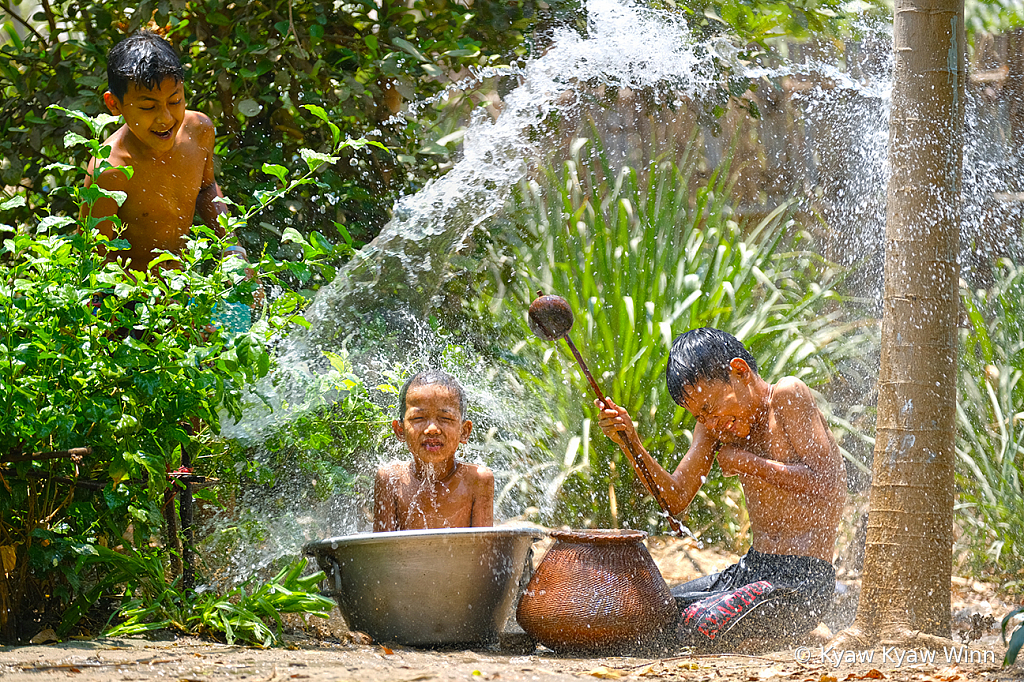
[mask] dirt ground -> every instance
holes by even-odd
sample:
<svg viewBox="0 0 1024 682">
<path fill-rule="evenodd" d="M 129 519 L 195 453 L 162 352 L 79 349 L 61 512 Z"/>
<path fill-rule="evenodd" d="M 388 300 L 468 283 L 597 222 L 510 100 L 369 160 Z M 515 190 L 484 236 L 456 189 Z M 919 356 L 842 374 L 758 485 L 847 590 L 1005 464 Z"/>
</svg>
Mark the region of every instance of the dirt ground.
<svg viewBox="0 0 1024 682">
<path fill-rule="evenodd" d="M 1004 650 L 998 634 L 998 620 L 1013 607 L 999 598 L 994 586 L 954 577 L 953 585 L 954 638 L 964 634 L 973 622 L 978 626 L 969 644 L 937 649 L 881 646 L 871 651 L 837 651 L 827 645 L 828 632 L 820 631 L 795 648 L 761 654 L 691 656 L 685 651 L 670 651 L 659 657 L 566 657 L 541 648 L 526 656 L 493 649 L 431 651 L 374 643 L 348 632 L 340 618 L 304 631 L 298 629 L 286 636 L 285 646 L 267 650 L 225 645 L 192 638 L 145 639 L 141 638 L 106 639 L 0 648 L 0 679 L 12 682 L 139 680 L 193 682 L 220 680 L 280 681 L 291 680 L 327 681 L 408 682 L 435 680 L 502 680 L 512 682 L 609 679 L 684 680 L 695 682 L 845 682 L 851 680 L 893 680 L 897 682 L 982 682 L 1024 679 L 1021 663 L 1006 670 L 1001 667 Z M 736 555 L 697 548 L 685 540 L 653 538 L 647 543 L 667 582 L 673 584 L 726 567 L 736 559 Z M 840 570 L 840 602 L 828 627 L 835 631 L 852 621 L 859 585 L 854 571 Z M 996 625 L 982 619 L 993 615 Z"/>
</svg>

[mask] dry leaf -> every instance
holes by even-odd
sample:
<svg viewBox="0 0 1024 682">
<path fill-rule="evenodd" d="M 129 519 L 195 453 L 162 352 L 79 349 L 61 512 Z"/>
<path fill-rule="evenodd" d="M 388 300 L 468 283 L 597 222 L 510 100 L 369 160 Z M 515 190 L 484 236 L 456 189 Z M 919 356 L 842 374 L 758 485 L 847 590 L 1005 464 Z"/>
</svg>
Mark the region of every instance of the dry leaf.
<svg viewBox="0 0 1024 682">
<path fill-rule="evenodd" d="M 373 639 L 366 633 L 359 631 L 350 631 L 348 634 L 349 639 L 353 644 L 364 645 L 369 645 L 373 643 Z"/>
<path fill-rule="evenodd" d="M 637 671 L 634 671 L 633 675 L 637 676 L 641 676 L 658 675 L 654 670 L 654 664 L 650 664 Z"/>
<path fill-rule="evenodd" d="M 623 676 L 621 672 L 607 668 L 602 665 L 587 672 L 586 674 L 602 679 L 618 679 Z"/>
<path fill-rule="evenodd" d="M 384 655 L 388 655 L 389 656 L 394 654 L 394 651 L 388 647 L 384 645 L 380 645 L 381 648 Z"/>
<path fill-rule="evenodd" d="M 0 546 L 0 567 L 6 576 L 14 571 L 16 564 L 16 550 L 14 546 L 10 545 Z"/>
<path fill-rule="evenodd" d="M 30 643 L 38 645 L 41 644 L 55 643 L 59 641 L 54 630 L 49 628 L 48 628 L 38 633 L 38 634 L 31 638 Z"/>
<path fill-rule="evenodd" d="M 695 661 L 683 661 L 678 664 L 678 667 L 682 669 L 693 670 L 699 669 L 699 664 Z"/>
<path fill-rule="evenodd" d="M 835 676 L 824 674 L 819 677 L 819 682 L 839 682 Z"/>
<path fill-rule="evenodd" d="M 955 666 L 947 666 L 937 671 L 933 676 L 934 678 L 943 682 L 952 682 L 960 678 L 959 669 Z"/>
</svg>

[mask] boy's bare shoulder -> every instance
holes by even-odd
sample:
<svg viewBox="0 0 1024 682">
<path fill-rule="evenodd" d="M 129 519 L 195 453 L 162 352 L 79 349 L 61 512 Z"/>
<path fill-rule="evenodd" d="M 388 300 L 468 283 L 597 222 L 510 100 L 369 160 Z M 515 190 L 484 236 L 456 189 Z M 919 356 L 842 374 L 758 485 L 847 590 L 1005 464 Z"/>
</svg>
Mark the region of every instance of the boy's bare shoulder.
<svg viewBox="0 0 1024 682">
<path fill-rule="evenodd" d="M 192 110 L 186 110 L 183 121 L 183 124 L 189 132 L 197 135 L 200 140 L 208 138 L 212 141 L 215 132 L 215 128 L 211 119 L 206 115 L 200 112 Z"/>
<path fill-rule="evenodd" d="M 462 476 L 482 482 L 493 481 L 494 477 L 493 472 L 488 466 L 473 464 L 463 462 L 461 464 L 464 472 Z"/>
<path fill-rule="evenodd" d="M 777 405 L 784 407 L 808 401 L 813 405 L 817 405 L 809 387 L 801 380 L 794 376 L 782 377 L 774 386 L 773 393 L 773 402 Z"/>
</svg>

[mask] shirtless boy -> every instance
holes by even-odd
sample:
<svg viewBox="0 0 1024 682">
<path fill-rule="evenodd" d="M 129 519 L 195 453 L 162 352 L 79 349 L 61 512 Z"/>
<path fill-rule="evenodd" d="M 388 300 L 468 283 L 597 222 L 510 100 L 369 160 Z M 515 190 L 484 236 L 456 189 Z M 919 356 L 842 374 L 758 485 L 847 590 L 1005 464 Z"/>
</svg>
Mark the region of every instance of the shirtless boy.
<svg viewBox="0 0 1024 682">
<path fill-rule="evenodd" d="M 128 197 L 120 207 L 111 198 L 101 197 L 92 207 L 92 216 L 100 218 L 117 215 L 121 222 L 121 236 L 131 244 L 129 249 L 110 252 L 107 257 L 124 259 L 133 270 L 144 271 L 160 249 L 180 254 L 197 212 L 206 225 L 223 237 L 223 231 L 217 217 L 226 211 L 224 204 L 212 200 L 223 196 L 214 178 L 214 127 L 208 116 L 185 108 L 183 72 L 179 57 L 168 42 L 152 32 L 140 31 L 114 45 L 108 56 L 108 89 L 102 97 L 111 114 L 123 116 L 124 124 L 103 143 L 112 147 L 108 161 L 112 167 L 104 169 L 95 181 L 104 190 L 125 192 Z M 114 239 L 114 223 L 106 219 L 97 226 L 106 237 Z M 245 252 L 241 246 L 231 246 L 228 251 L 244 258 Z M 90 162 L 87 186 L 93 182 L 92 174 L 98 160 Z M 133 172 L 130 178 L 120 167 L 130 166 Z M 175 262 L 164 262 L 163 267 L 175 267 Z"/>
<path fill-rule="evenodd" d="M 626 410 L 607 400 L 599 405 L 601 429 L 629 455 L 624 439 L 628 438 L 644 461 L 672 514 L 679 514 L 692 502 L 716 458 L 725 476 L 739 475 L 747 504 L 752 534 L 752 547 L 738 564 L 672 589 L 681 610 L 678 631 L 681 643 L 703 649 L 731 648 L 748 639 L 780 639 L 800 635 L 814 628 L 831 602 L 836 580 L 832 560 L 838 525 L 846 493 L 845 470 L 838 447 L 808 387 L 796 377 L 787 377 L 772 386 L 757 374 L 756 360 L 736 338 L 714 328 L 694 329 L 677 337 L 671 349 L 666 374 L 670 395 L 696 417 L 692 445 L 671 475 L 647 453 Z"/>
<path fill-rule="evenodd" d="M 459 527 L 493 526 L 494 476 L 488 468 L 455 460 L 455 453 L 460 443 L 467 443 L 473 424 L 466 418 L 466 398 L 464 390 L 455 378 L 438 370 L 428 370 L 417 374 L 404 385 L 399 394 L 399 414 L 392 424 L 396 437 L 407 444 L 413 461 L 387 464 L 377 470 L 374 488 L 374 532 Z"/>
</svg>

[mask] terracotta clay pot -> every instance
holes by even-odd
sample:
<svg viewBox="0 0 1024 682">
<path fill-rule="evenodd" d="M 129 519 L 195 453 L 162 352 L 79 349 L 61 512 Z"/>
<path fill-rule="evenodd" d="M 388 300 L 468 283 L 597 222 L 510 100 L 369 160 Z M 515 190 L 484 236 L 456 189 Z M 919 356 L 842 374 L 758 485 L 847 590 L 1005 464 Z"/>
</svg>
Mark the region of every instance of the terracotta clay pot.
<svg viewBox="0 0 1024 682">
<path fill-rule="evenodd" d="M 556 651 L 624 650 L 652 644 L 676 621 L 677 613 L 673 597 L 643 542 L 647 534 L 641 531 L 627 530 L 551 531 L 554 542 L 528 584 L 517 608 L 517 619 L 521 627 L 537 641 Z"/>
</svg>

